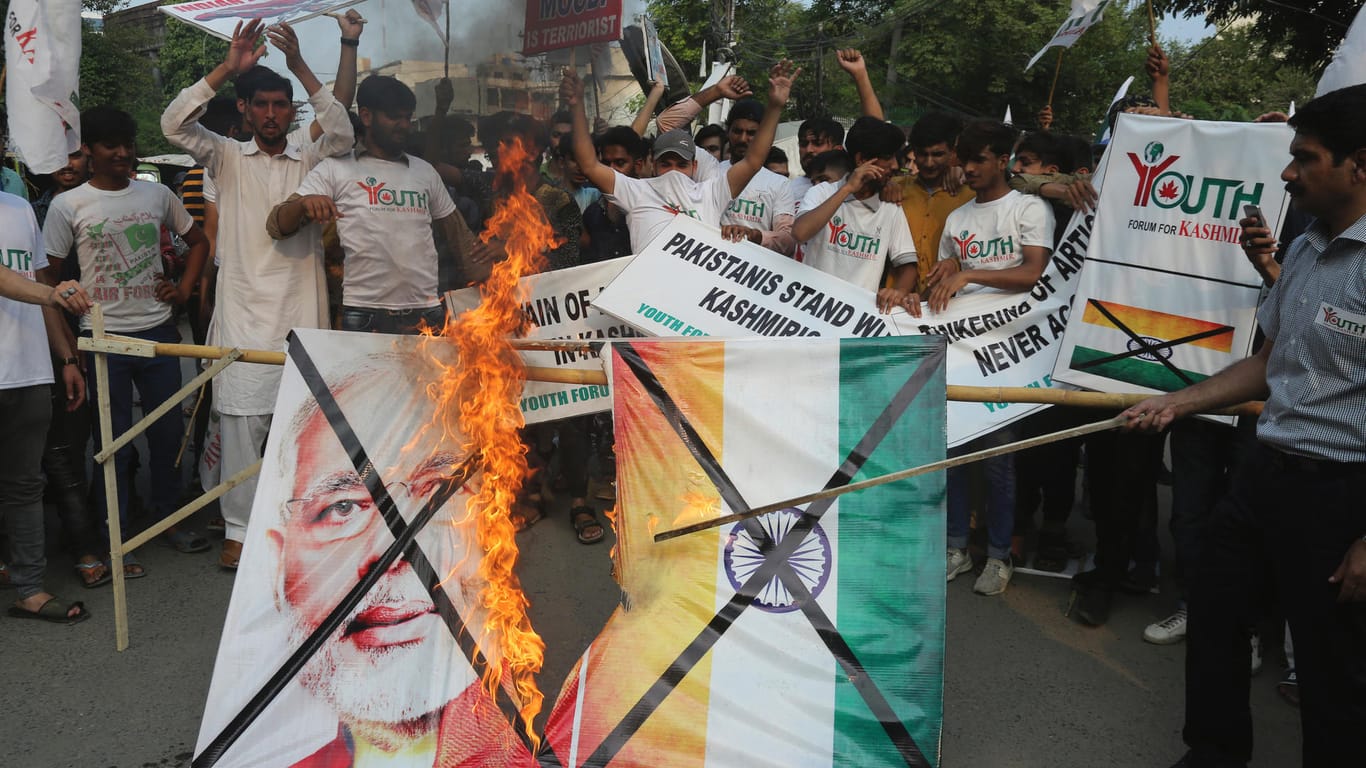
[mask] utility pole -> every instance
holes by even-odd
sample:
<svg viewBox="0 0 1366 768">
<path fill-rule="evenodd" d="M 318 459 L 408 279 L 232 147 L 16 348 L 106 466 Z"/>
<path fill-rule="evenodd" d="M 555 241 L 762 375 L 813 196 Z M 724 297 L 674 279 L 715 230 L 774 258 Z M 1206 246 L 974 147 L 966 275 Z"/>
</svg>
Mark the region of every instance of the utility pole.
<svg viewBox="0 0 1366 768">
<path fill-rule="evenodd" d="M 815 70 L 816 94 L 816 115 L 826 115 L 823 94 L 823 22 L 819 22 L 817 28 Z"/>
</svg>

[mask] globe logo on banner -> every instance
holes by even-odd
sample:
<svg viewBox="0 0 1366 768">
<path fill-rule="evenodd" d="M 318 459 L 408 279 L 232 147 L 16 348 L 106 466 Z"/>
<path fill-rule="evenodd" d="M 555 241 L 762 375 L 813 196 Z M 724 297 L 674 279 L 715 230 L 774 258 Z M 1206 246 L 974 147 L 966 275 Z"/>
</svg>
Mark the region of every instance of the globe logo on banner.
<svg viewBox="0 0 1366 768">
<path fill-rule="evenodd" d="M 779 575 L 774 575 L 762 588 L 752 603 L 757 609 L 772 613 L 788 613 L 799 609 L 809 600 L 815 600 L 826 587 L 833 564 L 831 547 L 828 536 L 819 523 L 814 523 L 811 532 L 786 561 L 809 595 L 795 596 Z M 768 551 L 785 537 L 802 517 L 801 509 L 789 508 L 738 523 L 730 530 L 724 553 L 723 567 L 732 586 L 738 590 L 764 563 Z"/>
<path fill-rule="evenodd" d="M 1149 203 L 1163 209 L 1173 209 L 1179 207 L 1182 212 L 1192 215 L 1205 214 L 1218 218 L 1236 219 L 1243 204 L 1260 205 L 1264 183 L 1259 181 L 1248 190 L 1247 182 L 1241 179 L 1209 177 L 1199 178 L 1170 169 L 1182 156 L 1174 154 L 1162 159 L 1165 149 L 1161 142 L 1153 141 L 1145 146 L 1142 159 L 1134 152 L 1125 153 L 1139 176 L 1133 203 L 1134 207 L 1148 207 Z"/>
</svg>

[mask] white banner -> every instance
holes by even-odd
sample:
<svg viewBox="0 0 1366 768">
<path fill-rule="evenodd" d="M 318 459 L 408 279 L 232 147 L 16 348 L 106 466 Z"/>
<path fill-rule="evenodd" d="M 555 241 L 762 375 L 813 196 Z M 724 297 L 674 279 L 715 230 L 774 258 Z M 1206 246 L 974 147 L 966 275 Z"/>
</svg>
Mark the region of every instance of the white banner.
<svg viewBox="0 0 1366 768">
<path fill-rule="evenodd" d="M 1058 29 L 1050 41 L 1031 58 L 1026 67 L 1027 72 L 1051 47 L 1071 47 L 1082 34 L 1101 20 L 1104 11 L 1113 0 L 1073 0 L 1071 13 Z"/>
<path fill-rule="evenodd" d="M 523 277 L 520 282 L 525 293 L 524 312 L 532 327 L 526 339 L 568 339 L 594 342 L 642 335 L 631 326 L 616 318 L 602 313 L 591 305 L 602 291 L 635 257 L 627 257 Z M 528 425 L 608 410 L 612 406 L 608 386 L 526 381 L 520 407 Z M 603 363 L 600 354 L 534 351 L 522 353 L 529 366 L 603 371 Z M 476 307 L 480 301 L 479 288 L 471 287 L 446 293 L 448 310 L 454 316 Z"/>
<path fill-rule="evenodd" d="M 1272 230 L 1276 232 L 1289 199 L 1279 178 L 1293 131 L 1283 124 L 1223 123 L 1121 114 L 1104 164 L 1105 176 L 1086 273 L 1078 289 L 1073 316 L 1053 377 L 1089 389 L 1116 392 L 1169 392 L 1199 381 L 1249 354 L 1255 330 L 1255 311 L 1263 282 L 1238 245 L 1245 206 L 1259 205 Z"/>
<path fill-rule="evenodd" d="M 51 173 L 66 166 L 68 155 L 80 148 L 78 93 L 79 66 L 81 53 L 81 3 L 77 0 L 10 0 L 4 30 L 7 77 L 6 100 L 10 135 L 22 160 L 34 174 Z"/>
<path fill-rule="evenodd" d="M 941 333 L 950 339 L 946 376 L 949 384 L 977 386 L 1058 386 L 1050 379 L 1090 231 L 1089 218 L 1078 217 L 1038 283 L 1029 294 L 982 294 L 952 299 L 948 312 L 935 315 L 923 305 L 919 320 L 899 309 L 884 315 L 877 312 L 873 294 L 823 272 L 748 242 L 733 243 L 723 240 L 716 229 L 686 217 L 677 217 L 595 301 L 596 308 L 625 320 L 650 336 L 708 335 L 730 337 L 775 336 L 867 337 Z M 954 447 L 999 428 L 1042 406 L 968 403 L 949 404 L 948 441 Z"/>
<path fill-rule="evenodd" d="M 195 1 L 160 7 L 160 11 L 224 40 L 231 40 L 234 29 L 238 22 L 260 19 L 268 26 L 284 22 L 292 24 L 356 4 L 362 0 L 195 0 Z"/>
</svg>

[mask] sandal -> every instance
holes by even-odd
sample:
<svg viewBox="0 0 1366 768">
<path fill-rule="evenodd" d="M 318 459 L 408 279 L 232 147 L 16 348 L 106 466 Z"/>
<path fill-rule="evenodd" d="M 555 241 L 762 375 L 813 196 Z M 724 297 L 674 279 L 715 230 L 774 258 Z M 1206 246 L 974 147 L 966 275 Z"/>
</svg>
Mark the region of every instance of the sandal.
<svg viewBox="0 0 1366 768">
<path fill-rule="evenodd" d="M 85 588 L 92 589 L 112 582 L 112 573 L 104 562 L 96 560 L 92 562 L 76 562 L 75 567 L 77 574 Z M 96 569 L 102 569 L 97 576 Z"/>
<path fill-rule="evenodd" d="M 174 527 L 164 532 L 163 536 L 177 551 L 188 554 L 206 551 L 211 547 L 208 539 L 192 531 L 178 529 Z"/>
<path fill-rule="evenodd" d="M 605 536 L 605 530 L 597 518 L 593 507 L 579 506 L 570 510 L 572 523 L 578 540 L 581 544 L 588 545 L 600 543 Z M 592 533 L 592 529 L 596 529 L 596 534 Z"/>
<path fill-rule="evenodd" d="M 78 601 L 69 604 L 56 597 L 52 597 L 40 606 L 37 611 L 31 611 L 16 605 L 10 607 L 7 612 L 9 616 L 16 618 L 41 620 L 56 623 L 69 625 L 81 622 L 90 618 L 90 612 L 85 609 L 83 603 Z M 75 616 L 68 615 L 72 607 L 79 609 Z"/>
<path fill-rule="evenodd" d="M 517 502 L 510 517 L 516 533 L 522 533 L 538 523 L 544 516 L 539 506 L 526 502 Z"/>
<path fill-rule="evenodd" d="M 146 576 L 146 569 L 131 553 L 123 555 L 123 570 L 125 579 L 138 579 Z M 102 563 L 108 568 L 111 564 L 111 560 L 106 560 Z"/>
</svg>

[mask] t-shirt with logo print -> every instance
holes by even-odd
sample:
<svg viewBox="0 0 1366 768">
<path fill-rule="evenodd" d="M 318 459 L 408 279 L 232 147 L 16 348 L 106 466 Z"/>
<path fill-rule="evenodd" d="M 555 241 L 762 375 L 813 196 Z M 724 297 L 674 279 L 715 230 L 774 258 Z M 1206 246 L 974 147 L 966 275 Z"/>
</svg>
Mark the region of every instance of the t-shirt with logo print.
<svg viewBox="0 0 1366 768">
<path fill-rule="evenodd" d="M 737 198 L 731 200 L 721 218 L 720 225 L 738 225 L 767 232 L 776 231 L 779 217 L 786 216 L 790 219 L 795 215 L 796 201 L 790 196 L 789 179 L 762 167 Z M 728 161 L 720 165 L 723 172 L 727 172 L 732 164 Z"/>
<path fill-rule="evenodd" d="M 614 191 L 610 197 L 626 214 L 633 252 L 640 253 L 676 215 L 685 215 L 715 227 L 731 198 L 730 187 L 725 174 L 719 174 L 701 182 L 696 181 L 679 171 L 669 171 L 658 177 L 642 179 L 632 178 L 615 171 Z"/>
<path fill-rule="evenodd" d="M 431 223 L 457 212 L 454 202 L 433 166 L 421 159 L 407 154 L 396 160 L 384 160 L 357 150 L 353 155 L 325 159 L 310 171 L 297 192 L 302 196 L 323 195 L 332 198 L 342 216 L 336 224 L 345 259 L 343 305 L 365 308 L 414 309 L 439 305 L 438 260 Z"/>
<path fill-rule="evenodd" d="M 53 368 L 48 353 L 47 336 L 41 307 L 0 297 L 0 390 L 53 383 Z M 0 192 L 0 264 L 29 279 L 48 264 L 43 248 L 42 238 L 33 212 L 27 202 L 15 195 Z"/>
<path fill-rule="evenodd" d="M 863 200 L 849 196 L 820 231 L 802 244 L 803 262 L 871 292 L 877 293 L 887 262 L 896 267 L 916 262 L 917 256 L 911 232 L 899 205 L 883 203 L 877 194 Z M 838 183 L 825 182 L 813 186 L 801 201 L 800 210 L 811 211 L 819 207 L 843 186 L 842 182 Z"/>
<path fill-rule="evenodd" d="M 172 306 L 155 298 L 156 283 L 162 279 L 161 226 L 183 236 L 193 225 L 193 219 L 169 188 L 157 183 L 132 180 L 121 190 L 103 190 L 86 183 L 56 197 L 49 208 L 43 231 L 48 258 L 63 259 L 75 244 L 82 283 L 91 300 L 102 304 L 107 331 L 130 332 L 150 329 L 171 321 Z M 81 329 L 91 328 L 89 315 L 81 318 Z"/>
<path fill-rule="evenodd" d="M 1023 263 L 1023 247 L 1038 246 L 1051 251 L 1053 243 L 1054 216 L 1047 202 L 1041 198 L 1012 190 L 1003 197 L 987 203 L 972 201 L 953 210 L 947 218 L 939 246 L 939 259 L 957 258 L 963 270 L 1001 270 L 1019 266 Z M 982 292 L 1004 292 L 994 288 L 970 283 L 959 291 L 959 296 Z"/>
</svg>

